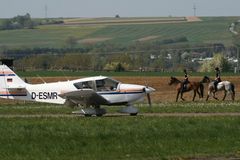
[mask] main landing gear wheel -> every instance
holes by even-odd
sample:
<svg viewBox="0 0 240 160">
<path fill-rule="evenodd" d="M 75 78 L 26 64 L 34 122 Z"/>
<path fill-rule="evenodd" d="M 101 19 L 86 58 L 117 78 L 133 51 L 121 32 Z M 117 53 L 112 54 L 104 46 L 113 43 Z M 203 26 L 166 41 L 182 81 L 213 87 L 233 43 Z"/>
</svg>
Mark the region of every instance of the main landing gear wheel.
<svg viewBox="0 0 240 160">
<path fill-rule="evenodd" d="M 95 108 L 96 116 L 100 117 L 104 115 L 105 113 L 106 115 L 106 110 L 103 108 Z"/>
<path fill-rule="evenodd" d="M 137 116 L 138 113 L 130 113 L 130 116 Z"/>
<path fill-rule="evenodd" d="M 91 117 L 93 115 L 89 114 L 84 114 L 85 117 Z"/>
<path fill-rule="evenodd" d="M 126 113 L 130 115 L 131 116 L 136 116 L 138 113 L 138 109 L 134 107 L 129 105 L 130 106 L 127 106 L 123 108 L 118 112 L 122 113 Z"/>
</svg>

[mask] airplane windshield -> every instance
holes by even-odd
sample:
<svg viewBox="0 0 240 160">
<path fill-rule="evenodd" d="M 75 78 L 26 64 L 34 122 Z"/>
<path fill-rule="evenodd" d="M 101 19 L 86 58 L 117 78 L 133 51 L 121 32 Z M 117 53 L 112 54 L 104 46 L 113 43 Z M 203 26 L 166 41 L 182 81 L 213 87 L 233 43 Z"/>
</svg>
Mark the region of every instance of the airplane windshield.
<svg viewBox="0 0 240 160">
<path fill-rule="evenodd" d="M 112 91 L 117 90 L 117 87 L 119 82 L 116 81 L 112 79 L 108 78 L 100 80 L 96 80 L 96 85 L 97 91 Z"/>
<path fill-rule="evenodd" d="M 84 81 L 86 82 L 82 82 L 74 83 L 74 86 L 78 89 L 93 89 L 93 82 L 91 81 Z"/>
</svg>

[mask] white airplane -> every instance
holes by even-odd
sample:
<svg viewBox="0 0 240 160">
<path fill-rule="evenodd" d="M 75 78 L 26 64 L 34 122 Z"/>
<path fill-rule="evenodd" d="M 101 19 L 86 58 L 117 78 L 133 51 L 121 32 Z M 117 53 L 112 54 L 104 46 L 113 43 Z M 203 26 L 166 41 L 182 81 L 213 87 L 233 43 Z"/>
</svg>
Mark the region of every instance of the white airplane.
<svg viewBox="0 0 240 160">
<path fill-rule="evenodd" d="M 86 116 L 93 116 L 91 115 L 101 116 L 107 112 L 104 108 L 100 108 L 100 105 L 127 105 L 119 111 L 122 113 L 127 113 L 131 115 L 137 115 L 138 109 L 132 106 L 133 103 L 137 101 L 143 100 L 144 96 L 147 95 L 150 106 L 151 104 L 150 93 L 156 90 L 148 86 L 129 84 L 124 84 L 120 82 L 107 77 L 101 76 L 91 77 L 68 81 L 50 83 L 36 84 L 29 84 L 25 82 L 12 71 L 8 66 L 4 65 L 0 65 L 0 98 L 12 99 L 30 101 L 42 102 L 60 104 L 66 104 L 72 106 L 77 105 L 85 106 L 77 113 L 83 114 Z"/>
</svg>

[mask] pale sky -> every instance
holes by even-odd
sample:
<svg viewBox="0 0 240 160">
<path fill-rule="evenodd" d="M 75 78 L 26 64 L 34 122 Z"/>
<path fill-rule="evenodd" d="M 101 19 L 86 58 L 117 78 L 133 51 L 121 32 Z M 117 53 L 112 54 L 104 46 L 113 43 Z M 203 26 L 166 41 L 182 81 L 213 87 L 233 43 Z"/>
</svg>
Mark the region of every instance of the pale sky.
<svg viewBox="0 0 240 160">
<path fill-rule="evenodd" d="M 145 17 L 170 16 L 191 16 L 194 14 L 193 9 L 194 3 L 196 6 L 196 12 L 197 16 L 240 16 L 240 0 L 0 0 L 0 18 L 8 18 L 13 17 L 17 15 L 23 15 L 29 13 L 33 18 L 40 17 L 45 17 L 45 6 L 47 6 L 47 17 L 108 17 L 112 17 L 118 14 L 122 17 Z"/>
</svg>

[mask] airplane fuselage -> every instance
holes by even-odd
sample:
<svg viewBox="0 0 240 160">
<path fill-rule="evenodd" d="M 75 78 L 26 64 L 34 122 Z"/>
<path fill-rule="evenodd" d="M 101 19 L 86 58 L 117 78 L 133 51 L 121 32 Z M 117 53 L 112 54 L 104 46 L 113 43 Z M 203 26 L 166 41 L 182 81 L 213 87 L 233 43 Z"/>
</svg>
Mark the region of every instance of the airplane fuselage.
<svg viewBox="0 0 240 160">
<path fill-rule="evenodd" d="M 67 100 L 63 98 L 58 95 L 68 92 L 76 91 L 78 90 L 73 84 L 77 81 L 81 81 L 81 79 L 78 80 L 61 82 L 48 83 L 38 84 L 27 84 L 24 89 L 11 90 L 3 89 L 1 90 L 0 95 L 1 98 L 13 99 L 22 100 L 26 100 L 40 102 L 59 104 L 64 104 Z M 131 103 L 136 101 L 141 100 L 144 98 L 145 94 L 143 90 L 144 86 L 139 85 L 125 84 L 119 83 L 116 89 L 111 91 L 96 91 L 96 93 L 100 95 L 110 102 L 109 106 L 110 105 L 119 104 L 124 104 Z M 3 93 L 5 94 L 1 94 L 1 92 Z"/>
</svg>

